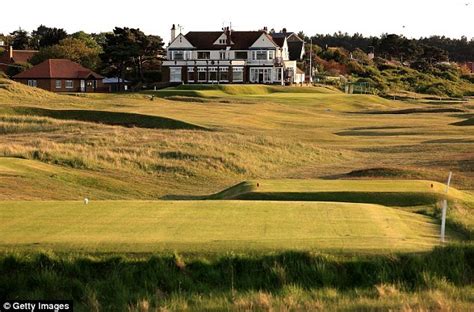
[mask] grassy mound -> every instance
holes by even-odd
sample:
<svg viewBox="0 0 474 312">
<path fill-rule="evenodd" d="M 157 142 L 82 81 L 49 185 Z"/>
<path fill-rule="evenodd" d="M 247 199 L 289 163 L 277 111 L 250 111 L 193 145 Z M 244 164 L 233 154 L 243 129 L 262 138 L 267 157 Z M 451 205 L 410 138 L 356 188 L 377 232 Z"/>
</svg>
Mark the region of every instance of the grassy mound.
<svg viewBox="0 0 474 312">
<path fill-rule="evenodd" d="M 33 98 L 39 100 L 51 99 L 59 97 L 56 94 L 39 88 L 35 88 L 3 78 L 0 78 L 0 104 L 2 99 L 10 98 L 16 99 Z"/>
<path fill-rule="evenodd" d="M 423 175 L 420 172 L 413 170 L 393 168 L 385 168 L 381 167 L 379 168 L 373 168 L 354 170 L 350 172 L 345 175 L 347 177 L 351 177 L 358 178 L 362 177 L 381 178 L 393 178 L 408 177 L 420 179 Z"/>
<path fill-rule="evenodd" d="M 172 87 L 152 93 L 162 97 L 182 96 L 189 97 L 202 97 L 207 98 L 227 96 L 253 96 L 270 95 L 276 93 L 288 93 L 292 94 L 296 93 L 319 94 L 339 94 L 341 92 L 334 88 L 325 86 L 309 87 L 292 87 L 268 85 L 235 85 L 231 84 L 227 85 L 181 85 L 176 87 Z"/>
<path fill-rule="evenodd" d="M 451 125 L 462 126 L 474 126 L 474 117 L 473 117 L 462 121 L 454 123 Z"/>
<path fill-rule="evenodd" d="M 208 130 L 207 128 L 192 124 L 177 120 L 164 117 L 131 113 L 105 111 L 89 110 L 60 110 L 46 109 L 34 107 L 13 107 L 3 109 L 3 111 L 7 113 L 12 112 L 21 115 L 29 115 L 46 117 L 63 120 L 75 120 L 87 122 L 91 122 L 119 126 L 144 128 L 153 129 L 195 130 Z"/>
<path fill-rule="evenodd" d="M 35 160 L 0 157 L 0 200 L 40 200 L 44 199 L 55 200 L 75 199 L 80 200 L 86 197 L 97 199 L 119 199 L 143 197 L 158 198 L 152 187 L 154 185 L 140 176 L 130 176 L 116 171 L 108 170 L 97 172 L 82 169 L 85 165 L 81 159 L 69 158 L 65 154 L 62 158 L 35 151 L 32 156 Z"/>
<path fill-rule="evenodd" d="M 263 180 L 261 181 L 252 181 L 240 183 L 223 191 L 210 196 L 209 199 L 227 199 L 292 201 L 296 200 L 313 201 L 350 202 L 380 204 L 390 206 L 404 206 L 433 205 L 445 197 L 444 190 L 445 186 L 441 183 L 429 181 L 403 180 Z M 450 188 L 449 198 L 460 200 L 472 200 L 472 195 Z"/>
</svg>

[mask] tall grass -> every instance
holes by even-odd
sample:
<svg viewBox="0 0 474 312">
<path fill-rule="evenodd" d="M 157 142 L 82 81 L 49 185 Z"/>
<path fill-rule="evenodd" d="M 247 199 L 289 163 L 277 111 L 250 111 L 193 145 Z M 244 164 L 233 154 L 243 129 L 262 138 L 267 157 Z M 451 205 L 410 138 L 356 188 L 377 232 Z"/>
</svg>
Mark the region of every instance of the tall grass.
<svg viewBox="0 0 474 312">
<path fill-rule="evenodd" d="M 347 308 L 378 304 L 382 308 L 391 307 L 405 297 L 409 306 L 415 304 L 428 309 L 437 305 L 435 298 L 441 300 L 438 304 L 449 306 L 467 307 L 471 303 L 474 278 L 474 249 L 472 245 L 441 247 L 427 254 L 405 254 L 386 256 L 356 256 L 348 257 L 292 252 L 273 254 L 202 256 L 194 255 L 156 255 L 149 258 L 141 256 L 122 256 L 62 255 L 47 253 L 30 255 L 16 254 L 5 254 L 0 257 L 0 291 L 5 298 L 16 298 L 73 299 L 80 310 L 100 309 L 106 311 L 113 311 L 130 309 L 134 311 L 162 308 L 174 310 L 208 308 L 212 306 L 237 310 L 255 309 L 266 310 L 281 306 L 320 308 L 341 305 Z"/>
</svg>

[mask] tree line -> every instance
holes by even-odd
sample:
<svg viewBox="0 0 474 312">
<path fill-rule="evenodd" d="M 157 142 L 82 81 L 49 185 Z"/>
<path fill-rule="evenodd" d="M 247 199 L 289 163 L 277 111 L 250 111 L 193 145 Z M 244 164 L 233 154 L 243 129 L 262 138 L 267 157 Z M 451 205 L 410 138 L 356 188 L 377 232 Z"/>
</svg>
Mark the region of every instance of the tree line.
<svg viewBox="0 0 474 312">
<path fill-rule="evenodd" d="M 313 43 L 323 48 L 330 47 L 341 47 L 349 51 L 360 49 L 367 53 L 373 52 L 377 55 L 386 58 L 390 57 L 410 61 L 421 58 L 425 52 L 427 57 L 433 57 L 429 54 L 437 54 L 437 57 L 444 53 L 443 58 L 450 61 L 463 62 L 474 61 L 474 38 L 468 40 L 466 36 L 459 39 L 450 38 L 443 36 L 437 36 L 425 37 L 417 39 L 409 39 L 403 36 L 394 34 L 384 34 L 379 37 L 373 36 L 367 37 L 358 33 L 351 35 L 347 33 L 338 32 L 333 34 L 319 34 L 309 37 L 302 32 L 299 34 L 308 42 L 312 39 Z"/>
<path fill-rule="evenodd" d="M 155 81 L 160 80 L 159 65 L 159 57 L 162 53 L 164 44 L 160 36 L 146 34 L 138 28 L 118 27 L 109 32 L 95 33 L 90 34 L 82 31 L 68 34 L 63 28 L 49 27 L 41 25 L 35 30 L 29 32 L 20 28 L 7 35 L 0 35 L 0 40 L 18 50 L 26 50 L 30 49 L 40 51 L 28 62 L 32 64 L 21 64 L 26 68 L 40 63 L 45 60 L 53 58 L 65 58 L 77 62 L 86 67 L 106 75 L 129 79 L 137 82 Z M 19 71 L 18 67 L 12 67 L 10 71 Z M 11 75 L 16 73 L 8 73 Z"/>
</svg>

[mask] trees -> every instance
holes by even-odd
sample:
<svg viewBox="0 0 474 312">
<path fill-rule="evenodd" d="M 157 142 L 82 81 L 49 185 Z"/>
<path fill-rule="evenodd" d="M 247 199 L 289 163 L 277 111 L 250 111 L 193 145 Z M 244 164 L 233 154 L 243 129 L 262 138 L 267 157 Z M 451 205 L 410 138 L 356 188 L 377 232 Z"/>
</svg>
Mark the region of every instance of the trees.
<svg viewBox="0 0 474 312">
<path fill-rule="evenodd" d="M 83 66 L 94 70 L 98 68 L 100 61 L 99 55 L 101 51 L 100 47 L 90 48 L 83 40 L 70 37 L 65 39 L 64 39 L 58 44 L 48 47 L 42 48 L 31 60 L 31 64 L 37 64 L 45 60 L 53 58 L 66 58 L 81 64 Z"/>
<path fill-rule="evenodd" d="M 40 25 L 37 29 L 32 32 L 32 46 L 37 49 L 52 46 L 59 43 L 59 42 L 67 37 L 67 33 L 64 29 L 52 27 L 52 28 L 42 25 Z"/>
<path fill-rule="evenodd" d="M 124 28 L 116 27 L 113 32 L 105 35 L 105 42 L 103 48 L 102 60 L 108 72 L 123 78 L 127 67 L 132 67 L 135 71 L 135 75 L 140 81 L 144 81 L 143 70 L 143 65 L 147 62 L 157 57 L 158 53 L 162 50 L 164 44 L 160 36 L 148 36 L 138 29 L 130 28 Z"/>
<path fill-rule="evenodd" d="M 12 37 L 11 46 L 12 44 L 13 49 L 24 50 L 30 48 L 30 37 L 28 32 L 19 28 L 18 30 L 14 31 L 10 34 Z"/>
</svg>

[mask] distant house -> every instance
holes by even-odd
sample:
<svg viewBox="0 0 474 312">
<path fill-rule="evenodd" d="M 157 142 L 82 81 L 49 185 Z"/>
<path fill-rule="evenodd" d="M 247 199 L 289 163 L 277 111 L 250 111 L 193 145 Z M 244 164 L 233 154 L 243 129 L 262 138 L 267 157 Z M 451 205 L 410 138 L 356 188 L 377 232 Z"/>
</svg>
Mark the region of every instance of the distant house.
<svg viewBox="0 0 474 312">
<path fill-rule="evenodd" d="M 266 29 L 255 31 L 234 31 L 229 26 L 220 31 L 190 31 L 186 35 L 180 34 L 176 35 L 176 28 L 173 24 L 171 31 L 171 42 L 167 48 L 166 60 L 162 63 L 164 81 L 178 83 L 255 83 L 276 84 L 295 83 L 297 69 L 296 62 L 302 59 L 304 52 L 304 42 L 293 33 L 270 34 Z"/>
<path fill-rule="evenodd" d="M 39 88 L 54 92 L 89 92 L 106 91 L 103 84 L 102 80 L 104 77 L 72 61 L 65 59 L 49 59 L 29 69 L 14 76 L 13 80 L 30 86 Z"/>
<path fill-rule="evenodd" d="M 107 90 L 110 92 L 129 91 L 130 81 L 116 77 L 112 77 L 110 78 L 104 78 L 102 81 Z"/>
<path fill-rule="evenodd" d="M 0 70 L 6 72 L 9 66 L 16 64 L 25 64 L 39 51 L 35 50 L 14 50 L 12 46 L 7 46 L 9 47 L 4 47 L 5 51 L 0 54 Z"/>
</svg>

